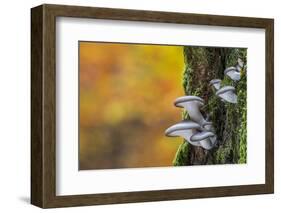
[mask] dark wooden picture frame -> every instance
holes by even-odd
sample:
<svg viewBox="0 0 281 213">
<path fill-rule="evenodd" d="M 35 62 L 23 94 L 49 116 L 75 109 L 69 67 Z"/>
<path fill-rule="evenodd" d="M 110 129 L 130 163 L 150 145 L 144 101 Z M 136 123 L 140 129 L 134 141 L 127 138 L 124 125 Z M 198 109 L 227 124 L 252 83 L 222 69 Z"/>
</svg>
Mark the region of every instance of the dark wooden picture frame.
<svg viewBox="0 0 281 213">
<path fill-rule="evenodd" d="M 31 204 L 44 208 L 91 205 L 122 203 L 155 201 L 200 198 L 260 194 L 274 193 L 274 20 L 270 19 L 226 16 L 206 15 L 162 12 L 133 10 L 101 8 L 56 5 L 42 5 L 31 9 Z M 266 128 L 265 147 L 266 164 L 265 173 L 265 184 L 200 188 L 186 189 L 178 189 L 151 191 L 112 193 L 79 195 L 59 196 L 56 195 L 56 82 L 56 70 L 55 66 L 56 62 L 56 17 L 69 17 L 102 19 L 167 23 L 188 24 L 218 26 L 241 27 L 265 29 L 266 39 L 266 51 L 265 55 L 266 67 L 266 115 L 265 124 Z"/>
</svg>

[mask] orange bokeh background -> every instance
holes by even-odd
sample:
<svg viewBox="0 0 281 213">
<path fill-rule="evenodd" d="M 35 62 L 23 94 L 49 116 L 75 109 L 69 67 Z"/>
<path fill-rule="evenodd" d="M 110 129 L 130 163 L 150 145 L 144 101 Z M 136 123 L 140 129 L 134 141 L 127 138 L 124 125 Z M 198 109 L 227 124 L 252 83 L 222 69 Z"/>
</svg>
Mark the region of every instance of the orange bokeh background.
<svg viewBox="0 0 281 213">
<path fill-rule="evenodd" d="M 79 58 L 80 104 L 79 169 L 103 169 L 124 168 L 172 166 L 172 161 L 179 146 L 183 140 L 179 138 L 169 138 L 164 135 L 165 128 L 181 120 L 181 110 L 172 106 L 175 98 L 183 95 L 182 78 L 184 64 L 183 57 L 183 51 L 181 46 L 148 45 L 138 44 L 99 43 L 91 42 L 79 42 Z"/>
</svg>

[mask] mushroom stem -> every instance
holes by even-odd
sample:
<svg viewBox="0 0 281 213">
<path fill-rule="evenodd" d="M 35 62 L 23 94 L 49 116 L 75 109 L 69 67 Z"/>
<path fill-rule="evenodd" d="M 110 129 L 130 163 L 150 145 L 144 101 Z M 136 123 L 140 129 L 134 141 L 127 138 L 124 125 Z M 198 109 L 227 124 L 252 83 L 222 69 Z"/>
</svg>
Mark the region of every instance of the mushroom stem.
<svg viewBox="0 0 281 213">
<path fill-rule="evenodd" d="M 200 144 L 204 149 L 209 150 L 213 148 L 213 144 L 210 139 L 210 138 L 215 136 L 215 134 L 209 131 L 202 131 L 204 132 L 199 132 L 191 136 L 190 139 L 191 142 L 200 142 Z"/>
<path fill-rule="evenodd" d="M 201 125 L 205 122 L 205 120 L 201 113 L 199 108 L 204 105 L 204 100 L 196 96 L 184 96 L 176 99 L 174 103 L 176 107 L 180 107 L 185 109 L 188 113 L 191 120 Z"/>
<path fill-rule="evenodd" d="M 202 126 L 204 130 L 212 132 L 215 134 L 215 130 L 213 126 L 213 123 L 211 122 L 206 121 Z M 213 146 L 217 144 L 217 136 L 215 135 L 211 137 L 210 138 L 210 139 L 212 143 Z"/>
</svg>

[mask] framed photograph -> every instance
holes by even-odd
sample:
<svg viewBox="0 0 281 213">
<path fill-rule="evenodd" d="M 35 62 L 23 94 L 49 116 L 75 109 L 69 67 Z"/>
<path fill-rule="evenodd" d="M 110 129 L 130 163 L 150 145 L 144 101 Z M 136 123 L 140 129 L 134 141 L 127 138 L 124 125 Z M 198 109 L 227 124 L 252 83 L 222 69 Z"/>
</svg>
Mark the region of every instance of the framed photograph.
<svg viewBox="0 0 281 213">
<path fill-rule="evenodd" d="M 31 9 L 31 187 L 31 203 L 42 208 L 154 201 L 274 193 L 274 19 L 162 12 L 58 5 L 42 5 Z"/>
</svg>

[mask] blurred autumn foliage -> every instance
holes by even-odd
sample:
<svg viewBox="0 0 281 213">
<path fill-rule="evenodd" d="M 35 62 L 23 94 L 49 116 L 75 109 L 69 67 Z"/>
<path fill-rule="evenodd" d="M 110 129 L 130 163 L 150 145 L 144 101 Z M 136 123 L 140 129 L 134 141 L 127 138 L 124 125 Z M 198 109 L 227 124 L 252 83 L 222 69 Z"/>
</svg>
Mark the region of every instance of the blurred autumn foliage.
<svg viewBox="0 0 281 213">
<path fill-rule="evenodd" d="M 79 169 L 104 169 L 136 167 L 149 167 L 172 166 L 172 162 L 178 147 L 182 143 L 182 139 L 165 137 L 164 132 L 167 127 L 181 120 L 180 109 L 173 107 L 173 102 L 176 97 L 183 95 L 182 82 L 182 75 L 184 63 L 183 58 L 183 51 L 181 46 L 106 43 L 84 42 L 79 42 L 80 105 L 80 129 L 79 162 Z"/>
</svg>

